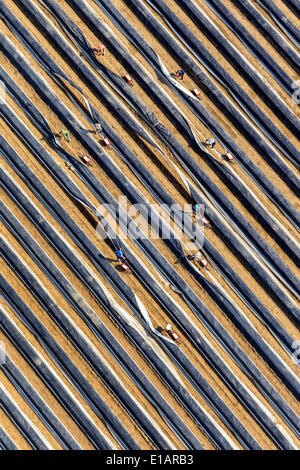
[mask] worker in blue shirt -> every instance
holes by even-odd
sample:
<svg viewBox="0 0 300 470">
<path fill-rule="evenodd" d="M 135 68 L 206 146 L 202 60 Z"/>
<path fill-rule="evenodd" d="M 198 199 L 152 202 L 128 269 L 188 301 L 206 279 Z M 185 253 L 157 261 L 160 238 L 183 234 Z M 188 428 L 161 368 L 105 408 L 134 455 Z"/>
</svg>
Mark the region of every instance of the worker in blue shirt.
<svg viewBox="0 0 300 470">
<path fill-rule="evenodd" d="M 195 204 L 193 207 L 193 216 L 196 216 L 197 215 L 200 208 L 199 204 Z"/>
<path fill-rule="evenodd" d="M 179 69 L 176 73 L 176 76 L 182 80 L 183 80 L 184 73 L 185 73 L 183 69 Z"/>
<path fill-rule="evenodd" d="M 124 255 L 121 249 L 119 247 L 116 251 L 116 253 L 118 261 L 122 261 L 123 258 L 124 260 Z"/>
</svg>

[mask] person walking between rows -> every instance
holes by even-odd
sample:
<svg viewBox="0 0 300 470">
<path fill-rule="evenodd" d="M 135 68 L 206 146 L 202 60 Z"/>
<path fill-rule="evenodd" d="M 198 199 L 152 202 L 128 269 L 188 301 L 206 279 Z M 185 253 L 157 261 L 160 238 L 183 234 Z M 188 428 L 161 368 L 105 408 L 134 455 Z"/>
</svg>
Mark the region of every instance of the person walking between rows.
<svg viewBox="0 0 300 470">
<path fill-rule="evenodd" d="M 200 206 L 199 204 L 195 204 L 193 207 L 193 216 L 195 217 L 199 214 Z"/>
<path fill-rule="evenodd" d="M 117 259 L 120 263 L 125 257 L 121 249 L 122 248 L 118 248 L 116 251 L 116 252 Z"/>
</svg>

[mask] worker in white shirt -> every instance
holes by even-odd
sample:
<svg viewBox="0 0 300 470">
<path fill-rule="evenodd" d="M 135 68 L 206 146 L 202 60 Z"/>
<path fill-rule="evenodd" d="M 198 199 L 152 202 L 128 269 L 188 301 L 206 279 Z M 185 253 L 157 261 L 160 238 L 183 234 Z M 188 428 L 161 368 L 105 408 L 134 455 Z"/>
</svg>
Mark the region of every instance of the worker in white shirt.
<svg viewBox="0 0 300 470">
<path fill-rule="evenodd" d="M 96 122 L 98 123 L 95 123 L 95 133 L 98 134 L 102 134 L 100 133 L 104 130 L 103 129 L 100 123 Z"/>
<path fill-rule="evenodd" d="M 207 139 L 206 140 L 206 146 L 210 148 L 214 148 L 214 147 L 216 143 L 215 139 L 211 137 Z"/>
</svg>

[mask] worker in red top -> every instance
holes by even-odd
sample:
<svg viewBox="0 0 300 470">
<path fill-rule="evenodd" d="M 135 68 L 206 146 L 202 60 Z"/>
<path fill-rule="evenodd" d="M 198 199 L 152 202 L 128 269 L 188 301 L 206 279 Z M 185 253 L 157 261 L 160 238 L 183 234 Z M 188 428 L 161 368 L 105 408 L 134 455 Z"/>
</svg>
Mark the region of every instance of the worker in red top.
<svg viewBox="0 0 300 470">
<path fill-rule="evenodd" d="M 100 56 L 102 55 L 103 57 L 105 54 L 105 46 L 103 44 L 99 44 L 97 48 L 97 55 Z"/>
</svg>

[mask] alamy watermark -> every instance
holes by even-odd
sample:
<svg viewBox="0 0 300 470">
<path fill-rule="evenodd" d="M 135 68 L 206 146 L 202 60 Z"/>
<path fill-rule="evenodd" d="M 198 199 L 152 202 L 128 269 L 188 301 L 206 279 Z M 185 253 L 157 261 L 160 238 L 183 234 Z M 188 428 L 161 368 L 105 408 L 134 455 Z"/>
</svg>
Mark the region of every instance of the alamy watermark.
<svg viewBox="0 0 300 470">
<path fill-rule="evenodd" d="M 0 105 L 5 104 L 6 102 L 6 87 L 4 82 L 0 80 Z"/>
<path fill-rule="evenodd" d="M 130 205 L 126 196 L 121 196 L 118 201 L 118 204 L 106 204 L 100 205 L 97 209 L 97 214 L 100 221 L 97 226 L 97 234 L 102 239 L 117 237 L 122 240 L 129 238 L 134 240 L 139 239 L 148 239 L 153 240 L 161 238 L 166 239 L 176 239 L 180 241 L 185 240 L 184 246 L 188 249 L 195 249 L 195 242 L 198 249 L 201 248 L 204 242 L 204 237 L 202 220 L 204 216 L 204 205 L 198 203 L 196 207 L 189 204 L 184 205 L 183 208 L 176 204 L 169 206 L 165 204 L 138 204 Z"/>
<path fill-rule="evenodd" d="M 294 89 L 295 90 L 292 95 L 292 97 L 293 101 L 297 104 L 300 104 L 300 80 L 297 80 L 292 82 L 292 89 Z"/>
<path fill-rule="evenodd" d="M 3 341 L 0 341 L 0 366 L 4 364 L 5 364 L 6 360 L 6 358 L 5 345 Z"/>
<path fill-rule="evenodd" d="M 294 340 L 292 344 L 292 349 L 294 349 L 295 350 L 293 354 L 292 353 L 292 358 L 295 363 L 300 367 L 300 340 Z"/>
</svg>

